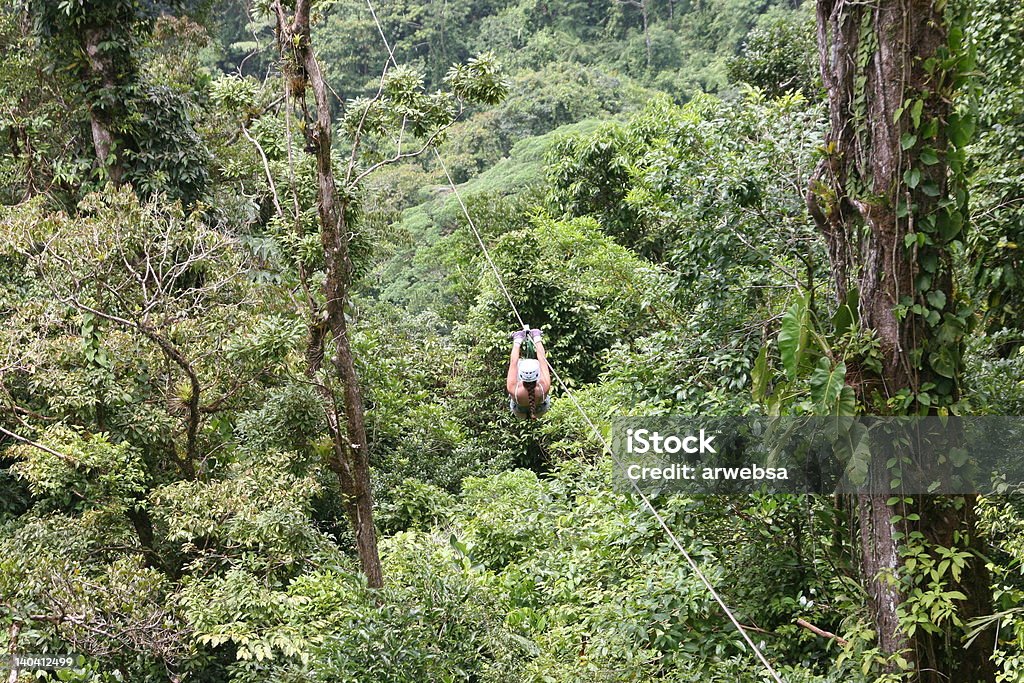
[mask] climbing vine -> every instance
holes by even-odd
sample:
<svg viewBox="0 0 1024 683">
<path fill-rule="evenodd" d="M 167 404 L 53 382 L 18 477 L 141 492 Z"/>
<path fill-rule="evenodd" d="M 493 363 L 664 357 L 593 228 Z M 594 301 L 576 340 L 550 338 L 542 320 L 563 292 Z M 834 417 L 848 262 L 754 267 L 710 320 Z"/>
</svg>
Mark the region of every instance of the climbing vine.
<svg viewBox="0 0 1024 683">
<path fill-rule="evenodd" d="M 896 309 L 897 315 L 914 317 L 917 328 L 926 331 L 909 356 L 919 380 L 900 390 L 889 401 L 887 407 L 896 414 L 961 413 L 959 379 L 963 369 L 964 334 L 971 328 L 975 310 L 953 287 L 952 258 L 962 251 L 968 212 L 964 163 L 966 147 L 974 131 L 975 117 L 966 104 L 959 104 L 944 116 L 942 103 L 963 101 L 975 63 L 973 51 L 963 43 L 963 15 L 951 21 L 947 42 L 921 64 L 925 79 L 919 87 L 907 89 L 905 101 L 896 111 L 895 122 L 903 131 L 899 144 L 905 163 L 896 206 L 896 217 L 908 224 L 903 240 L 904 257 L 916 265 L 913 294 L 902 297 Z"/>
</svg>

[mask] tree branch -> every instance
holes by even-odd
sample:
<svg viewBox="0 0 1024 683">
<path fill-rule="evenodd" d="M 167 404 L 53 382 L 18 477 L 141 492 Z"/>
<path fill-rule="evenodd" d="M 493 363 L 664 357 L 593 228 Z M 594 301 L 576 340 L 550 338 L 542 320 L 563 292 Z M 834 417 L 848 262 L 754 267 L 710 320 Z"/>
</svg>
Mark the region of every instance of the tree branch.
<svg viewBox="0 0 1024 683">
<path fill-rule="evenodd" d="M 817 627 L 801 618 L 797 618 L 796 624 L 802 627 L 821 637 L 827 638 L 836 641 L 842 646 L 846 646 L 849 642 L 847 640 L 835 634 Z"/>
<path fill-rule="evenodd" d="M 0 426 L 0 432 L 7 436 L 27 445 L 31 446 L 49 454 L 53 455 L 71 466 L 77 466 L 77 462 L 69 456 L 48 447 L 43 444 L 19 435 Z"/>
</svg>

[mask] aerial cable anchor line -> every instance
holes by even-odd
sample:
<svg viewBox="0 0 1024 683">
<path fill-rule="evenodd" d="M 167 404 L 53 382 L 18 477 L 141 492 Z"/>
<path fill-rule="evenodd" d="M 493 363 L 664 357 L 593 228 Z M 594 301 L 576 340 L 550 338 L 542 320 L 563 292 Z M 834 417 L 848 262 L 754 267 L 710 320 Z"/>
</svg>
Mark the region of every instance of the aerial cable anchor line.
<svg viewBox="0 0 1024 683">
<path fill-rule="evenodd" d="M 665 520 L 647 496 L 632 478 L 626 477 L 637 496 L 654 517 L 675 548 L 681 555 L 755 655 L 767 672 L 776 683 L 785 682 L 753 640 L 697 563 L 682 545 Z M 437 149 L 433 147 L 434 156 L 443 171 L 450 186 L 493 274 L 513 313 L 523 329 L 528 331 L 530 327 L 523 319 L 503 280 L 500 272 L 490 255 L 485 242 L 480 235 L 455 183 Z M 571 390 L 550 362 L 546 362 L 550 371 L 601 444 L 616 466 L 625 474 L 627 468 L 617 457 L 601 431 L 585 411 Z M 399 66 L 371 0 L 365 0 L 387 52 L 389 60 L 395 67 Z"/>
</svg>

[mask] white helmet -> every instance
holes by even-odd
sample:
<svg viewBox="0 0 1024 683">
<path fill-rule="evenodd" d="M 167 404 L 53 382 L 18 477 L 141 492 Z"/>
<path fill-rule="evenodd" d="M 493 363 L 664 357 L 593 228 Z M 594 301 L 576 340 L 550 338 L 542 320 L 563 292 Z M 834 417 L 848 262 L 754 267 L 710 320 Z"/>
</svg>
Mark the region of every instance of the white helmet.
<svg viewBox="0 0 1024 683">
<path fill-rule="evenodd" d="M 540 375 L 540 364 L 536 359 L 527 358 L 518 360 L 518 376 L 521 381 L 526 382 L 536 382 Z"/>
</svg>

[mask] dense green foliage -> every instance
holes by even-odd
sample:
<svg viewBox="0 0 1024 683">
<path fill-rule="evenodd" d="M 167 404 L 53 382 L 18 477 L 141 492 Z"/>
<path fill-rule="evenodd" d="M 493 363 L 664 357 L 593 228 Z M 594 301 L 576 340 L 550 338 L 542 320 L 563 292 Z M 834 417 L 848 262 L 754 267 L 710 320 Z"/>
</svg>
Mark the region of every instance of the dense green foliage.
<svg viewBox="0 0 1024 683">
<path fill-rule="evenodd" d="M 1021 131 L 1024 114 L 1024 79 L 1019 68 L 1024 51 L 1021 29 L 1024 25 L 1024 10 L 1016 3 L 979 2 L 969 29 L 978 46 L 978 65 L 984 77 L 978 92 L 979 131 L 970 156 L 973 163 L 972 192 L 976 230 L 972 246 L 978 257 L 974 265 L 976 286 L 986 301 L 989 330 L 1020 329 L 1023 320 L 1020 305 L 1023 284 L 1018 277 L 1022 263 L 1020 256 L 1024 222 L 1024 205 L 1021 185 L 1024 144 Z M 1015 343 L 1006 348 L 1015 349 L 1020 347 Z"/>
<path fill-rule="evenodd" d="M 10 2 L 0 12 L 0 203 L 0 630 L 20 652 L 82 652 L 84 667 L 48 680 L 253 682 L 274 681 L 559 683 L 768 681 L 768 676 L 647 510 L 617 486 L 612 464 L 562 386 L 542 422 L 517 421 L 509 412 L 504 386 L 509 334 L 518 324 L 439 164 L 429 153 L 383 162 L 434 140 L 521 315 L 544 332 L 549 356 L 584 411 L 603 428 L 611 414 L 853 414 L 846 362 L 876 363 L 876 344 L 858 329 L 850 308 L 831 306 L 827 255 L 804 202 L 826 125 L 810 8 L 771 0 L 512 1 L 380 2 L 375 8 L 401 67 L 384 70 L 387 53 L 365 4 L 356 0 L 315 2 L 314 44 L 334 93 L 337 175 L 352 167 L 360 182 L 347 185 L 356 275 L 349 327 L 363 389 L 385 588 L 371 591 L 358 569 L 315 378 L 307 374 L 308 307 L 326 275 L 317 222 L 315 164 L 285 98 L 267 2 L 161 3 L 123 0 Z M 665 494 L 653 502 L 788 683 L 867 683 L 881 675 L 846 504 L 818 496 L 683 497 Z M 1024 113 L 1022 9 L 1012 0 L 969 0 L 982 87 L 957 104 L 976 111 L 977 132 L 962 161 L 974 215 L 955 269 L 966 314 L 981 323 L 965 336 L 963 407 L 997 415 L 1024 411 L 1024 267 Z M 1024 512 L 1015 496 L 981 501 L 995 613 L 964 628 L 1000 630 L 996 658 L 1004 682 L 1024 676 Z M 941 565 L 921 551 L 905 580 L 920 596 L 904 619 L 926 628 L 959 618 L 948 585 L 956 558 Z M 86 34 L 107 31 L 103 49 L 119 69 L 106 80 L 88 60 Z M 99 159 L 92 131 L 97 119 L 113 130 L 113 156 Z M 841 637 L 822 637 L 796 624 L 798 617 Z"/>
</svg>

